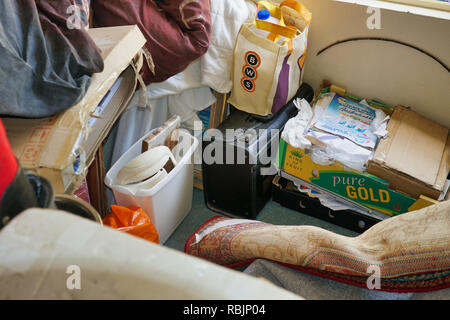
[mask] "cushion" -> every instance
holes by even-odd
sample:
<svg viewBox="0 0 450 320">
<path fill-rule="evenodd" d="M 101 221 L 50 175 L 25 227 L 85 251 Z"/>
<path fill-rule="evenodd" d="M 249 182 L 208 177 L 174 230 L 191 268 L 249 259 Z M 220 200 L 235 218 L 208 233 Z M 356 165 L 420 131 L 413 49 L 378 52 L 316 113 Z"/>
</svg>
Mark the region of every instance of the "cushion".
<svg viewBox="0 0 450 320">
<path fill-rule="evenodd" d="M 286 266 L 332 279 L 367 288 L 367 283 L 377 276 L 381 285 L 375 289 L 398 292 L 430 291 L 450 287 L 450 200 L 420 210 L 399 215 L 378 223 L 357 237 L 347 237 L 313 226 L 284 226 L 274 225 L 254 220 L 243 220 L 215 217 L 205 222 L 186 242 L 185 252 L 231 268 L 243 268 L 256 259 L 267 259 Z"/>
</svg>

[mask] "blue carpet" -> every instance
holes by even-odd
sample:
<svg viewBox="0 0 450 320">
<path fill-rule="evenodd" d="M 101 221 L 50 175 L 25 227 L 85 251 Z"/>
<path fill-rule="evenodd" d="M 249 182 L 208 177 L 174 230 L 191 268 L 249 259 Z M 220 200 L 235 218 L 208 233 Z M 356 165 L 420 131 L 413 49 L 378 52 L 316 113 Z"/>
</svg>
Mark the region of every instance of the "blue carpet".
<svg viewBox="0 0 450 320">
<path fill-rule="evenodd" d="M 347 236 L 354 236 L 358 235 L 356 232 L 340 227 L 319 219 L 283 207 L 273 201 L 269 201 L 257 217 L 258 220 L 277 225 L 311 225 L 319 227 Z M 215 216 L 224 216 L 207 208 L 204 201 L 203 191 L 194 188 L 192 208 L 190 212 L 167 241 L 163 245 L 182 251 L 184 250 L 184 245 L 188 238 L 207 220 Z"/>
</svg>

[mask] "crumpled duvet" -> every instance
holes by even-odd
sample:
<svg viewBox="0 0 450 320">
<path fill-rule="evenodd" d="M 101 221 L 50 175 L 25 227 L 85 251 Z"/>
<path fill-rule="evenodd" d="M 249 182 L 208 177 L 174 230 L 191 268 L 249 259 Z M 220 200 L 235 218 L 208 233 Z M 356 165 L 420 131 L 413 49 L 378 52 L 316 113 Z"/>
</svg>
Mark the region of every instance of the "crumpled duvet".
<svg viewBox="0 0 450 320">
<path fill-rule="evenodd" d="M 211 6 L 212 28 L 210 47 L 207 53 L 201 57 L 200 61 L 201 67 L 201 85 L 209 87 L 220 93 L 227 93 L 231 91 L 232 87 L 231 73 L 235 43 L 242 24 L 252 22 L 256 15 L 256 6 L 251 0 L 212 0 Z"/>
<path fill-rule="evenodd" d="M 234 44 L 242 23 L 253 21 L 256 13 L 256 5 L 250 0 L 212 0 L 210 9 L 211 15 L 211 32 L 208 51 L 198 59 L 194 61 L 183 71 L 174 75 L 163 82 L 150 83 L 146 89 L 151 110 L 138 108 L 139 104 L 140 89 L 129 105 L 129 110 L 121 117 L 112 159 L 113 163 L 136 141 L 151 128 L 159 126 L 171 115 L 177 114 L 181 116 L 183 120 L 182 127 L 192 129 L 194 121 L 200 121 L 197 112 L 215 103 L 215 96 L 209 91 L 212 89 L 220 93 L 227 93 L 232 89 L 231 72 Z M 195 97 L 195 99 L 186 99 L 186 95 Z"/>
<path fill-rule="evenodd" d="M 145 47 L 147 62 L 143 68 L 143 78 L 146 85 L 151 83 L 164 81 L 170 77 L 181 72 L 187 68 L 190 63 L 200 57 L 208 50 L 211 27 L 210 0 L 131 0 L 92 0 L 94 27 L 101 27 L 137 24 L 147 40 Z"/>
<path fill-rule="evenodd" d="M 82 98 L 86 92 L 92 78 L 92 74 L 103 70 L 103 62 L 99 50 L 84 28 L 69 29 L 67 22 L 71 15 L 67 13 L 69 8 L 75 5 L 74 0 L 2 0 L 0 6 L 0 115 L 33 118 L 37 118 L 51 116 L 72 106 Z"/>
<path fill-rule="evenodd" d="M 242 24 L 253 21 L 256 14 L 256 5 L 250 0 L 212 0 L 210 9 L 211 15 L 211 32 L 208 51 L 198 59 L 194 61 L 182 72 L 176 74 L 165 81 L 151 84 L 147 87 L 147 91 L 149 99 L 156 99 L 171 95 L 176 95 L 186 90 L 201 87 L 208 87 L 220 93 L 226 93 L 230 92 L 232 87 L 231 74 L 234 46 L 239 31 Z"/>
</svg>

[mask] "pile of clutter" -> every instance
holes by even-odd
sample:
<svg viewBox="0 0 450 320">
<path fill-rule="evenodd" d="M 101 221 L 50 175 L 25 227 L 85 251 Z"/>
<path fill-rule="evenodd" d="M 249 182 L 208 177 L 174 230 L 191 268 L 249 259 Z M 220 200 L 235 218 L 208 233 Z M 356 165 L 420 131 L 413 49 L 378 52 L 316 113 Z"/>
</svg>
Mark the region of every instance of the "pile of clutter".
<svg viewBox="0 0 450 320">
<path fill-rule="evenodd" d="M 344 89 L 332 85 L 321 90 L 313 102 L 311 107 L 307 101 L 298 99 L 295 103 L 298 109 L 298 114 L 287 122 L 283 131 L 280 147 L 281 162 L 279 165 L 282 172 L 299 179 L 292 179 L 300 191 L 320 200 L 321 204 L 333 210 L 351 210 L 364 213 L 374 213 L 382 219 L 430 205 L 445 198 L 448 188 L 448 164 L 446 160 L 449 154 L 448 129 L 402 106 L 393 108 L 375 101 L 368 101 L 348 95 Z M 428 150 L 424 158 L 424 150 Z"/>
<path fill-rule="evenodd" d="M 198 140 L 186 130 L 180 128 L 181 118 L 174 115 L 161 126 L 150 131 L 140 139 L 120 157 L 107 173 L 105 179 L 105 184 L 113 190 L 115 200 L 117 205 L 124 207 L 139 207 L 147 214 L 158 231 L 160 243 L 164 243 L 179 224 L 189 212 L 192 205 L 194 153 L 198 146 Z"/>
</svg>

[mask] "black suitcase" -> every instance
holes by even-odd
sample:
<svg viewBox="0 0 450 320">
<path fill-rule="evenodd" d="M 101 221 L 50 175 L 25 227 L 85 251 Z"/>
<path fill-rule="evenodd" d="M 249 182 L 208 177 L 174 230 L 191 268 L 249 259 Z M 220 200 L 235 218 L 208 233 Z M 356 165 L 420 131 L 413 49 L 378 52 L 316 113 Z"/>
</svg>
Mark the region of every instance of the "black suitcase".
<svg viewBox="0 0 450 320">
<path fill-rule="evenodd" d="M 232 217 L 242 217 L 254 219 L 271 197 L 272 191 L 272 180 L 276 173 L 265 175 L 260 174 L 264 168 L 268 168 L 267 164 L 261 161 L 262 154 L 269 157 L 276 156 L 277 148 L 272 151 L 272 142 L 276 141 L 276 145 L 278 148 L 279 136 L 270 135 L 270 129 L 282 130 L 286 122 L 298 113 L 293 101 L 297 98 L 304 98 L 310 102 L 314 95 L 313 89 L 308 84 L 302 84 L 295 97 L 274 115 L 269 118 L 261 118 L 235 109 L 230 115 L 217 129 L 226 138 L 208 136 L 208 131 L 204 136 L 202 144 L 202 153 L 205 157 L 205 149 L 209 146 L 208 150 L 213 149 L 210 144 L 218 142 L 223 155 L 223 163 L 206 163 L 204 158 L 202 164 L 203 187 L 206 206 L 210 209 Z M 242 129 L 245 134 L 228 139 L 225 135 L 227 129 Z M 241 164 L 237 164 L 238 154 L 243 155 L 245 159 Z M 259 130 L 267 130 L 268 136 L 261 135 Z M 225 161 L 228 156 L 230 161 Z M 252 129 L 256 130 L 249 133 Z"/>
<path fill-rule="evenodd" d="M 348 210 L 344 210 L 334 211 L 322 205 L 319 199 L 310 197 L 306 194 L 299 191 L 293 182 L 279 176 L 274 177 L 272 186 L 273 188 L 272 200 L 282 206 L 316 218 L 320 219 L 356 232 L 361 233 L 368 229 L 383 219 L 361 213 L 356 211 Z"/>
</svg>

